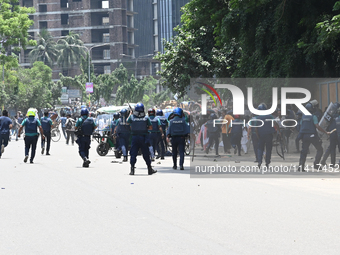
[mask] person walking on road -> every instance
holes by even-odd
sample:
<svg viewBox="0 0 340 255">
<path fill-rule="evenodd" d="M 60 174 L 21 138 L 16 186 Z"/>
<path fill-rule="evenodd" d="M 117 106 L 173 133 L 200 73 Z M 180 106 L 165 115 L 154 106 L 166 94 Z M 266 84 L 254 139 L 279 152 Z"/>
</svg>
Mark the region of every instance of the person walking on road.
<svg viewBox="0 0 340 255">
<path fill-rule="evenodd" d="M 135 175 L 135 164 L 137 160 L 138 150 L 141 149 L 144 161 L 146 162 L 148 170 L 148 174 L 151 175 L 158 171 L 152 169 L 150 156 L 149 155 L 149 149 L 147 144 L 148 140 L 148 131 L 152 129 L 152 125 L 149 117 L 145 116 L 144 107 L 143 103 L 137 103 L 134 111 L 129 117 L 127 121 L 130 124 L 132 136 L 131 145 L 130 156 L 131 154 L 130 162 L 131 168 L 130 175 Z"/>
<path fill-rule="evenodd" d="M 67 119 L 67 120 L 65 124 L 66 128 L 66 135 L 67 133 L 66 142 L 67 146 L 69 143 L 70 137 L 71 139 L 72 145 L 74 145 L 74 139 L 75 125 L 75 121 L 71 118 L 71 114 L 69 113 L 66 115 Z"/>
<path fill-rule="evenodd" d="M 93 119 L 88 117 L 89 113 L 87 109 L 85 108 L 81 110 L 81 116 L 76 123 L 75 129 L 78 131 L 76 143 L 78 144 L 79 148 L 79 154 L 80 156 L 83 160 L 83 167 L 88 167 L 91 162 L 89 159 L 89 152 L 91 141 L 91 136 L 93 132 L 97 127 Z"/>
<path fill-rule="evenodd" d="M 4 152 L 4 148 L 7 147 L 9 141 L 10 133 L 10 129 L 12 129 L 12 121 L 8 116 L 8 112 L 7 110 L 3 110 L 2 113 L 3 116 L 0 117 L 0 159 Z"/>
<path fill-rule="evenodd" d="M 127 123 L 128 113 L 127 109 L 122 109 L 120 113 L 120 117 L 118 120 L 117 126 L 114 132 L 115 134 L 119 134 L 118 135 L 116 140 L 118 140 L 118 143 L 122 151 L 123 157 L 123 161 L 126 162 L 128 161 L 128 152 L 130 137 L 131 134 L 130 125 Z"/>
<path fill-rule="evenodd" d="M 19 132 L 18 137 L 20 137 L 22 131 L 25 126 L 25 135 L 24 139 L 25 145 L 25 155 L 24 162 L 26 163 L 28 159 L 30 150 L 31 148 L 31 153 L 30 162 L 32 165 L 35 155 L 36 151 L 36 147 L 39 135 L 37 131 L 39 127 L 39 129 L 42 139 L 44 139 L 44 134 L 43 130 L 41 126 L 41 122 L 36 118 L 36 110 L 32 108 L 30 108 L 27 113 L 28 118 L 24 119 L 22 123 L 20 128 L 18 132 Z"/>
<path fill-rule="evenodd" d="M 65 117 L 65 113 L 62 113 L 62 117 L 60 118 L 62 131 L 65 138 L 66 140 L 66 124 L 67 118 Z"/>
<path fill-rule="evenodd" d="M 41 124 L 43 131 L 44 135 L 44 139 L 41 140 L 41 154 L 44 154 L 45 148 L 45 143 L 47 144 L 46 147 L 46 155 L 50 155 L 49 151 L 50 151 L 51 138 L 51 134 L 52 120 L 47 116 L 49 115 L 48 111 L 45 111 L 44 113 L 44 117 L 41 118 Z"/>
</svg>

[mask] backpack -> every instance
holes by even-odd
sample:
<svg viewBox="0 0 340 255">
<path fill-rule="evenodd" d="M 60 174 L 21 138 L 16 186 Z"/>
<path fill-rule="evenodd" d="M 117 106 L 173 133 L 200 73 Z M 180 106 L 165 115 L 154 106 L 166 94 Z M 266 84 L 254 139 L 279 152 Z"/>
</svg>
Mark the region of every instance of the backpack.
<svg viewBox="0 0 340 255">
<path fill-rule="evenodd" d="M 68 130 L 72 130 L 74 126 L 74 124 L 72 120 L 70 119 L 67 120 L 66 129 Z"/>
</svg>

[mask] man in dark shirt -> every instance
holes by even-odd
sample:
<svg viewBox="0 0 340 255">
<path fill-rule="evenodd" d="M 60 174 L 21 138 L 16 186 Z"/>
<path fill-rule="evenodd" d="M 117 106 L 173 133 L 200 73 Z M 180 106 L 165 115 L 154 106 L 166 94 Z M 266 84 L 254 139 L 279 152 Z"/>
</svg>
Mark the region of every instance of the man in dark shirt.
<svg viewBox="0 0 340 255">
<path fill-rule="evenodd" d="M 3 110 L 2 115 L 4 115 L 0 117 L 0 159 L 4 152 L 4 148 L 7 147 L 9 139 L 10 134 L 10 130 L 12 127 L 12 121 L 8 116 L 8 112 L 7 110 Z"/>
</svg>

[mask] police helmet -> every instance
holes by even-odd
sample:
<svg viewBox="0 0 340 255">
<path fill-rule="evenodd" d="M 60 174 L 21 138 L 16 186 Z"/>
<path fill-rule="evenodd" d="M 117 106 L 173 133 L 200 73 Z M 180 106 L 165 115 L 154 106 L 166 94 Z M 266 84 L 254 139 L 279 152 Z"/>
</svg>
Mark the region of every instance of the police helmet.
<svg viewBox="0 0 340 255">
<path fill-rule="evenodd" d="M 151 116 L 155 116 L 155 109 L 151 108 L 149 109 L 148 110 L 148 115 Z"/>
<path fill-rule="evenodd" d="M 119 112 L 115 112 L 113 115 L 114 119 L 119 119 L 120 115 Z"/>
<path fill-rule="evenodd" d="M 217 117 L 215 113 L 211 113 L 210 118 L 212 120 L 217 119 Z"/>
<path fill-rule="evenodd" d="M 173 110 L 173 114 L 178 116 L 181 117 L 182 117 L 183 113 L 183 110 L 180 108 L 178 107 Z"/>
<path fill-rule="evenodd" d="M 311 103 L 307 103 L 305 106 L 306 109 L 311 113 L 315 112 L 314 111 L 313 105 Z"/>
<path fill-rule="evenodd" d="M 258 106 L 258 110 L 267 110 L 267 108 L 266 104 L 262 103 Z"/>
<path fill-rule="evenodd" d="M 32 117 L 36 116 L 36 110 L 33 108 L 29 108 L 27 112 L 27 116 L 34 116 Z"/>
<path fill-rule="evenodd" d="M 161 109 L 157 109 L 156 114 L 158 116 L 163 116 L 164 115 L 162 110 Z"/>
<path fill-rule="evenodd" d="M 135 111 L 140 112 L 144 112 L 144 105 L 141 103 L 137 103 L 136 108 L 135 106 Z"/>
<path fill-rule="evenodd" d="M 86 108 L 82 108 L 84 109 L 81 109 L 81 116 L 86 115 L 86 117 L 89 113 L 87 109 Z"/>
<path fill-rule="evenodd" d="M 129 113 L 129 111 L 125 108 L 120 111 L 120 116 L 123 117 L 127 117 Z"/>
</svg>

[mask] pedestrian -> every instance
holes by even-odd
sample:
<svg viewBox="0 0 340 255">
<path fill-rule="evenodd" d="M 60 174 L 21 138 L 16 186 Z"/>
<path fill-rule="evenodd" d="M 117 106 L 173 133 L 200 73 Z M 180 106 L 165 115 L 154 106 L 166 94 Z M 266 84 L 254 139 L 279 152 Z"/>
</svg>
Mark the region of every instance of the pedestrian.
<svg viewBox="0 0 340 255">
<path fill-rule="evenodd" d="M 326 132 L 323 128 L 318 125 L 318 118 L 314 113 L 315 111 L 311 103 L 307 103 L 305 107 L 312 115 L 302 115 L 300 132 L 302 141 L 302 150 L 300 154 L 299 165 L 299 171 L 305 171 L 305 163 L 308 151 L 310 144 L 313 144 L 317 151 L 314 162 L 313 168 L 320 169 L 318 165 L 321 159 L 323 152 L 322 142 L 317 133 L 317 129 L 322 132 L 328 135 L 330 134 L 330 132 Z"/>
<path fill-rule="evenodd" d="M 258 163 L 258 154 L 259 138 L 256 132 L 256 127 L 257 123 L 255 115 L 250 121 L 250 123 L 248 127 L 248 132 L 247 137 L 248 135 L 248 141 L 251 137 L 252 145 L 253 143 L 253 148 L 255 156 L 255 163 Z"/>
<path fill-rule="evenodd" d="M 29 155 L 29 151 L 31 150 L 30 163 L 32 164 L 35 157 L 36 149 L 37 142 L 39 137 L 38 130 L 39 129 L 41 136 L 42 139 L 44 139 L 44 132 L 41 126 L 41 122 L 36 117 L 36 110 L 32 108 L 30 108 L 27 113 L 27 117 L 22 123 L 20 128 L 18 132 L 19 132 L 18 137 L 20 137 L 22 129 L 25 127 L 25 135 L 24 139 L 25 145 L 25 155 L 24 162 L 26 163 L 28 159 Z"/>
<path fill-rule="evenodd" d="M 258 167 L 260 168 L 262 163 L 263 158 L 264 150 L 266 151 L 265 158 L 266 166 L 268 169 L 270 162 L 271 164 L 271 158 L 273 143 L 273 135 L 276 131 L 272 124 L 277 128 L 278 132 L 278 135 L 281 135 L 277 122 L 273 121 L 265 121 L 270 119 L 274 120 L 274 117 L 271 115 L 260 115 L 255 118 L 260 121 L 255 122 L 260 127 L 256 127 L 256 133 L 259 139 L 259 146 L 257 154 L 258 163 Z M 258 110 L 267 110 L 267 108 L 266 104 L 262 103 L 258 106 Z M 259 125 L 263 123 L 265 123 L 261 126 Z M 262 122 L 260 123 L 260 124 L 257 122 Z"/>
<path fill-rule="evenodd" d="M 231 133 L 231 142 L 232 146 L 234 149 L 234 154 L 237 154 L 238 152 L 238 156 L 241 156 L 241 141 L 243 133 L 243 126 L 245 122 L 241 120 L 239 115 L 234 115 L 234 121 L 232 121 L 231 130 L 230 135 Z"/>
<path fill-rule="evenodd" d="M 247 137 L 248 131 L 248 123 L 246 123 L 244 127 L 242 129 L 242 133 L 241 146 L 244 153 L 247 154 L 248 152 L 248 135 Z"/>
<path fill-rule="evenodd" d="M 218 153 L 219 147 L 219 139 L 221 131 L 221 129 L 220 125 L 216 125 L 215 122 L 215 121 L 217 118 L 216 114 L 211 112 L 210 119 L 206 124 L 208 130 L 207 130 L 209 141 L 209 143 L 206 149 L 206 154 L 209 154 L 209 151 L 212 146 L 216 147 L 215 148 L 216 156 L 219 156 L 219 151 Z"/>
<path fill-rule="evenodd" d="M 186 136 L 190 133 L 189 126 L 183 117 L 183 111 L 182 109 L 178 107 L 174 109 L 173 113 L 175 117 L 170 121 L 169 127 L 167 131 L 167 141 L 170 142 L 170 138 L 172 139 L 171 144 L 172 142 L 172 149 L 173 169 L 176 170 L 177 168 L 177 155 L 179 151 L 180 159 L 180 170 L 184 170 L 184 160 L 185 142 Z"/>
<path fill-rule="evenodd" d="M 65 124 L 67 137 L 66 138 L 66 142 L 67 146 L 69 143 L 70 137 L 71 139 L 72 145 L 74 145 L 74 140 L 75 125 L 75 121 L 71 118 L 71 114 L 69 113 L 66 115 L 67 119 Z"/>
<path fill-rule="evenodd" d="M 158 118 L 161 124 L 162 130 L 163 130 L 163 134 L 166 134 L 167 126 L 168 128 L 169 123 L 167 119 L 164 115 L 162 110 L 161 109 L 157 109 L 156 114 L 156 118 Z M 165 151 L 167 150 L 166 145 L 167 147 L 166 136 L 162 136 L 157 146 L 159 148 L 160 145 L 161 155 L 161 160 L 164 160 Z"/>
<path fill-rule="evenodd" d="M 2 116 L 0 118 L 0 159 L 4 152 L 4 148 L 7 147 L 9 141 L 10 135 L 10 128 L 11 130 L 13 126 L 12 121 L 8 116 L 8 111 L 4 109 L 2 112 Z"/>
<path fill-rule="evenodd" d="M 158 171 L 152 169 L 147 142 L 148 130 L 152 130 L 152 125 L 150 120 L 145 114 L 144 109 L 144 105 L 141 103 L 137 103 L 134 111 L 129 117 L 127 121 L 130 124 L 131 128 L 132 137 L 131 144 L 130 157 L 131 155 L 130 162 L 131 168 L 130 175 L 135 175 L 135 164 L 137 160 L 138 150 L 141 149 L 144 161 L 146 162 L 148 170 L 148 174 L 151 175 Z"/>
<path fill-rule="evenodd" d="M 65 126 L 67 119 L 65 116 L 65 114 L 63 111 L 61 115 L 62 117 L 60 119 L 62 131 L 65 138 L 66 140 L 66 126 Z"/>
<path fill-rule="evenodd" d="M 16 137 L 16 141 L 18 141 L 18 130 L 20 126 L 20 124 L 19 124 L 17 115 L 15 115 L 12 121 L 13 121 L 13 124 L 11 136 L 15 135 Z"/>
<path fill-rule="evenodd" d="M 45 148 L 45 142 L 46 144 L 46 155 L 50 155 L 50 153 L 51 135 L 52 120 L 47 116 L 49 115 L 48 111 L 45 111 L 44 113 L 44 117 L 41 118 L 41 126 L 43 130 L 44 135 L 44 139 L 41 140 L 41 154 L 44 154 Z"/>
<path fill-rule="evenodd" d="M 130 126 L 127 122 L 128 116 L 129 113 L 127 109 L 122 109 L 120 113 L 120 118 L 118 119 L 117 126 L 115 132 L 118 135 L 116 140 L 120 141 L 118 143 L 122 151 L 123 157 L 123 162 L 127 162 L 128 160 L 128 150 L 130 141 L 130 137 L 131 133 Z"/>
<path fill-rule="evenodd" d="M 226 111 L 224 108 L 222 111 L 222 116 L 224 119 L 226 123 L 222 125 L 222 138 L 224 149 L 224 153 L 226 154 L 230 154 L 231 152 L 231 136 L 230 131 L 231 133 L 231 129 L 230 127 L 231 123 L 234 119 L 232 115 L 232 111 L 226 112 Z"/>
<path fill-rule="evenodd" d="M 88 118 L 89 113 L 87 109 L 84 107 L 81 111 L 81 116 L 77 121 L 75 127 L 77 134 L 77 138 L 76 143 L 78 144 L 79 148 L 79 154 L 80 156 L 83 160 L 83 167 L 88 167 L 91 162 L 89 159 L 89 152 L 91 141 L 91 136 L 93 132 L 97 127 L 93 119 L 89 117 Z"/>
<path fill-rule="evenodd" d="M 155 157 L 156 152 L 156 148 L 158 152 L 158 158 L 159 158 L 161 153 L 160 152 L 158 146 L 157 146 L 159 142 L 164 136 L 160 120 L 155 116 L 156 114 L 155 109 L 151 109 L 151 107 L 148 111 L 148 115 L 150 119 L 152 126 L 152 128 L 149 132 L 151 133 L 149 135 L 150 143 L 152 147 L 154 157 Z M 150 159 L 154 162 L 154 158 Z"/>
</svg>

